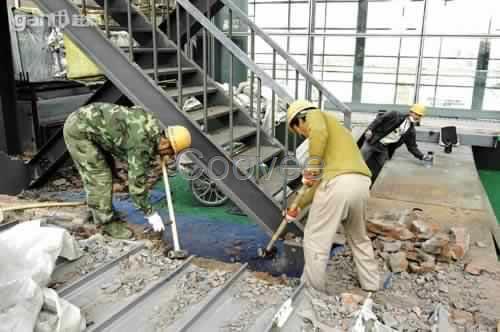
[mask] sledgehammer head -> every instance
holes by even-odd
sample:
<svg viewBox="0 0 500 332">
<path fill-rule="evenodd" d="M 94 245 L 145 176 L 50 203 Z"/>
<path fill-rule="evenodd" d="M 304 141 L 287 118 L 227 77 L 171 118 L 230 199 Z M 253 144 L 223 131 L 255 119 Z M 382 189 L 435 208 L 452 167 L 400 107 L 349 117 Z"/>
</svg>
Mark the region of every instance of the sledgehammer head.
<svg viewBox="0 0 500 332">
<path fill-rule="evenodd" d="M 168 252 L 168 258 L 173 259 L 185 259 L 189 257 L 189 255 L 188 251 L 184 250 L 180 250 L 174 251 L 176 250 L 172 250 Z"/>
<path fill-rule="evenodd" d="M 266 258 L 271 259 L 275 257 L 277 253 L 277 249 L 274 245 L 270 250 L 268 250 L 264 248 L 258 248 L 258 256 L 262 258 Z"/>
</svg>

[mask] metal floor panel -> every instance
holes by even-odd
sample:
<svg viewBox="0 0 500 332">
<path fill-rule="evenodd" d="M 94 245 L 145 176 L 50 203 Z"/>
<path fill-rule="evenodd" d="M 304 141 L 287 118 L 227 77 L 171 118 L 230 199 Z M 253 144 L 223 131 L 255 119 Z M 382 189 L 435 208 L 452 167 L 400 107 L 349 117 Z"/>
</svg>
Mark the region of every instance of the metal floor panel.
<svg viewBox="0 0 500 332">
<path fill-rule="evenodd" d="M 83 280 L 79 280 L 72 286 L 70 290 L 64 289 L 59 292 L 66 300 L 80 308 L 87 321 L 88 327 L 88 331 L 98 331 L 111 319 L 126 309 L 143 295 L 160 283 L 171 278 L 172 270 L 166 269 L 160 272 L 157 279 L 149 280 L 144 283 L 148 282 L 141 291 L 127 296 L 108 294 L 102 289 L 103 285 L 109 284 L 120 280 L 122 273 L 120 268 L 120 264 L 126 261 L 127 256 L 106 265 L 104 269 L 100 269 L 93 273 L 91 277 L 85 276 Z"/>
<path fill-rule="evenodd" d="M 239 301 L 234 301 L 235 297 L 239 292 L 239 285 L 251 274 L 246 269 L 248 264 L 244 264 L 220 289 L 213 293 L 211 297 L 197 310 L 194 310 L 188 314 L 188 319 L 184 322 L 180 322 L 170 327 L 168 331 L 188 332 L 195 331 L 217 331 L 223 327 L 224 323 L 236 317 L 238 313 L 243 310 L 243 304 Z"/>
<path fill-rule="evenodd" d="M 267 332 L 276 332 L 280 331 L 287 332 L 303 332 L 303 321 L 301 317 L 297 314 L 301 308 L 301 304 L 303 303 L 305 297 L 304 292 L 304 284 L 300 284 L 295 290 L 293 295 L 288 300 L 284 302 L 280 310 L 286 306 L 286 302 L 291 301 L 291 306 L 292 310 L 286 320 L 284 324 L 281 328 L 274 325 L 274 321 L 267 325 L 266 329 L 261 330 Z"/>
</svg>

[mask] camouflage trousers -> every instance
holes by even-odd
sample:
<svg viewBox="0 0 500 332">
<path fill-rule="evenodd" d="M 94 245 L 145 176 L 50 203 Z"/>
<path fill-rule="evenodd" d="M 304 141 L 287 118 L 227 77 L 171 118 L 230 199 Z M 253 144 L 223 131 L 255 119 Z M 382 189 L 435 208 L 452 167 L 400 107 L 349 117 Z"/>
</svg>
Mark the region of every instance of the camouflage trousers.
<svg viewBox="0 0 500 332">
<path fill-rule="evenodd" d="M 68 150 L 77 168 L 82 179 L 87 196 L 87 203 L 92 213 L 95 224 L 104 224 L 109 222 L 113 219 L 112 198 L 112 172 L 105 155 L 101 148 L 91 141 L 85 131 L 80 129 L 78 125 L 79 120 L 77 112 L 70 115 L 66 121 L 63 129 L 64 139 Z"/>
</svg>

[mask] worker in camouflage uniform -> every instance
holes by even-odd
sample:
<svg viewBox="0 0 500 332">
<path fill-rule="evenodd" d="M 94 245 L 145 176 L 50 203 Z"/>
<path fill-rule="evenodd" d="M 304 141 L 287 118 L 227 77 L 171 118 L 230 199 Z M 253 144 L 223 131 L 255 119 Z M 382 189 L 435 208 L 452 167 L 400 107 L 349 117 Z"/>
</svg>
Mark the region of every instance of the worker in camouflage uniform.
<svg viewBox="0 0 500 332">
<path fill-rule="evenodd" d="M 186 128 L 179 126 L 166 127 L 150 113 L 139 107 L 127 107 L 104 103 L 95 103 L 82 107 L 67 118 L 64 127 L 64 138 L 69 152 L 82 178 L 87 196 L 87 203 L 92 214 L 94 222 L 102 227 L 104 232 L 114 237 L 121 238 L 127 238 L 132 235 L 125 222 L 116 219 L 112 207 L 112 172 L 107 160 L 111 157 L 128 162 L 128 181 L 130 194 L 136 206 L 143 211 L 155 232 L 164 230 L 164 224 L 159 214 L 153 210 L 148 198 L 148 189 L 146 185 L 146 175 L 153 160 L 159 156 L 163 158 L 172 156 L 191 145 L 191 137 L 189 132 Z"/>
</svg>

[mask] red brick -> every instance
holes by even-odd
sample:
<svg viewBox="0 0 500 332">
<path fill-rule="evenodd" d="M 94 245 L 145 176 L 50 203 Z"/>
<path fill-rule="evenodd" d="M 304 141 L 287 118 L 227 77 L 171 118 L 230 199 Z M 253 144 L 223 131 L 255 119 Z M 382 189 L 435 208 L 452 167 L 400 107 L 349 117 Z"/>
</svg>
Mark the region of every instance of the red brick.
<svg viewBox="0 0 500 332">
<path fill-rule="evenodd" d="M 410 240 L 415 238 L 415 235 L 406 228 L 402 226 L 390 223 L 384 222 L 380 220 L 368 220 L 367 227 L 369 232 L 370 232 L 387 237 L 390 237 L 394 239 L 403 240 Z"/>
<path fill-rule="evenodd" d="M 431 238 L 422 243 L 422 249 L 426 252 L 430 254 L 436 255 L 441 254 L 442 250 L 450 241 L 449 236 L 446 234 L 442 233 L 438 233 Z"/>
<path fill-rule="evenodd" d="M 450 249 L 452 251 L 454 259 L 460 259 L 464 257 L 468 251 L 470 246 L 470 235 L 465 228 L 461 227 L 454 227 L 450 230 L 452 246 L 451 244 Z"/>
</svg>

